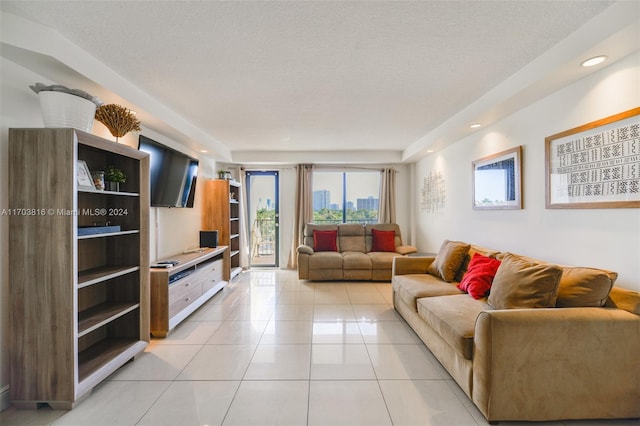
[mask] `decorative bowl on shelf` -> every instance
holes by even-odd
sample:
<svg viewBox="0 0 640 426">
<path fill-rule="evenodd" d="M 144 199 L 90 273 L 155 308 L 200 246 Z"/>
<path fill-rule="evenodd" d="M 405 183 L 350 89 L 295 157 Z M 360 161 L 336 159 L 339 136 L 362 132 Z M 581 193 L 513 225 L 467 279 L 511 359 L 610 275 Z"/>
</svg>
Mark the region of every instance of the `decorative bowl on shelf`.
<svg viewBox="0 0 640 426">
<path fill-rule="evenodd" d="M 91 132 L 93 126 L 96 108 L 96 104 L 84 98 L 63 92 L 51 91 L 42 91 L 38 93 L 45 128 L 60 128 L 70 127 L 87 132 Z"/>
<path fill-rule="evenodd" d="M 80 89 L 72 89 L 65 86 L 56 84 L 52 85 L 46 85 L 42 83 L 36 83 L 33 85 L 29 86 L 39 97 L 44 126 L 48 128 L 70 127 L 87 132 L 91 132 L 97 107 L 103 104 L 102 100 Z"/>
</svg>

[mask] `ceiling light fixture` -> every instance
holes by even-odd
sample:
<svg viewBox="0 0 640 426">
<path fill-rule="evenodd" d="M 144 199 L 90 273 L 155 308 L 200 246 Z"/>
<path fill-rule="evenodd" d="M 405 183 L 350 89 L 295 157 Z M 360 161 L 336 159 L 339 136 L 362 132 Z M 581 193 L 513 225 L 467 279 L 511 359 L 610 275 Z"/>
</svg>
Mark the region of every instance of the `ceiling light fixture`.
<svg viewBox="0 0 640 426">
<path fill-rule="evenodd" d="M 205 149 L 201 149 L 200 152 L 202 153 L 206 153 L 209 151 Z"/>
<path fill-rule="evenodd" d="M 603 55 L 599 55 L 588 59 L 582 62 L 581 65 L 583 67 L 591 67 L 599 64 L 603 62 L 607 59 L 607 56 Z"/>
<path fill-rule="evenodd" d="M 431 149 L 430 149 L 425 152 L 427 153 L 432 153 L 435 151 Z"/>
<path fill-rule="evenodd" d="M 473 129 L 479 128 L 481 127 L 481 123 L 474 123 L 469 126 L 469 127 Z"/>
</svg>

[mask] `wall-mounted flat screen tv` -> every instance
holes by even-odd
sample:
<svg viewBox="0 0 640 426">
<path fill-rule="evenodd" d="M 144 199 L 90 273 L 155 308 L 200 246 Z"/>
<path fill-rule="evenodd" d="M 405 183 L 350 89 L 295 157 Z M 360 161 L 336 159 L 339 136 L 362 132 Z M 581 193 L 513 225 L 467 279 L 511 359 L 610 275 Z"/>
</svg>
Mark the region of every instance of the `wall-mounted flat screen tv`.
<svg viewBox="0 0 640 426">
<path fill-rule="evenodd" d="M 155 207 L 193 207 L 199 161 L 187 155 L 140 134 L 138 149 L 150 154 L 150 206 Z"/>
</svg>

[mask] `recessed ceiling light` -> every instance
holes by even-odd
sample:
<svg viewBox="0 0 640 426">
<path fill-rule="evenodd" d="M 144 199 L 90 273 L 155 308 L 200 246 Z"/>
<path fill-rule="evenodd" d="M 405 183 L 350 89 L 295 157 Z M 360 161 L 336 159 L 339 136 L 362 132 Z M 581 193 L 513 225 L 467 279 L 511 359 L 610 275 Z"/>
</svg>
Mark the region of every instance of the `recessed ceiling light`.
<svg viewBox="0 0 640 426">
<path fill-rule="evenodd" d="M 473 129 L 481 127 L 481 123 L 474 123 L 469 126 L 469 127 Z"/>
<path fill-rule="evenodd" d="M 435 151 L 431 149 L 429 150 L 427 150 L 426 153 L 432 153 Z"/>
<path fill-rule="evenodd" d="M 603 62 L 607 59 L 607 56 L 603 55 L 599 55 L 601 56 L 596 56 L 588 59 L 582 62 L 581 65 L 583 67 L 591 67 L 599 64 Z"/>
<path fill-rule="evenodd" d="M 202 153 L 206 153 L 209 151 L 205 149 L 201 149 L 200 152 Z"/>
</svg>

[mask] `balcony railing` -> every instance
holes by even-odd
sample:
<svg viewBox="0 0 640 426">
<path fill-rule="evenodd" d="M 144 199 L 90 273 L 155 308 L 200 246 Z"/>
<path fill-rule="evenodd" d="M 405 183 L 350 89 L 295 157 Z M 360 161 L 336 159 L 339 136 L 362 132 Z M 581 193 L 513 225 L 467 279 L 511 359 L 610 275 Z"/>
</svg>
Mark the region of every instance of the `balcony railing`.
<svg viewBox="0 0 640 426">
<path fill-rule="evenodd" d="M 253 227 L 251 232 L 252 246 L 251 254 L 253 259 L 260 257 L 269 256 L 273 256 L 275 252 L 276 232 L 276 228 L 275 219 L 256 219 L 253 224 Z"/>
<path fill-rule="evenodd" d="M 378 223 L 378 219 L 356 219 L 350 220 L 348 219 L 344 221 L 338 220 L 318 220 L 314 219 L 313 223 L 322 224 L 330 224 L 351 223 L 372 224 Z"/>
</svg>

